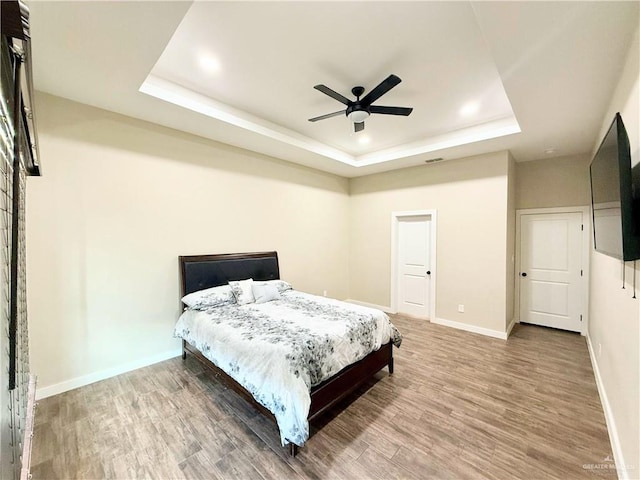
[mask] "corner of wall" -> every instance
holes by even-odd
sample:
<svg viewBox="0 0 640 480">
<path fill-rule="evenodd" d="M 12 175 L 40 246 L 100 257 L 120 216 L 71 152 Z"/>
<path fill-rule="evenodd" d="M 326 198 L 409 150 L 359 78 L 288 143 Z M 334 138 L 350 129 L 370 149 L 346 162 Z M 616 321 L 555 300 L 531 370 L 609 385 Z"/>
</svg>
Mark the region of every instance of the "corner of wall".
<svg viewBox="0 0 640 480">
<path fill-rule="evenodd" d="M 516 237 L 515 233 L 516 227 L 516 173 L 515 160 L 510 151 L 507 151 L 507 208 L 506 250 L 506 270 L 505 274 L 506 282 L 505 307 L 505 329 L 507 337 L 513 326 L 515 317 L 515 247 Z"/>
</svg>

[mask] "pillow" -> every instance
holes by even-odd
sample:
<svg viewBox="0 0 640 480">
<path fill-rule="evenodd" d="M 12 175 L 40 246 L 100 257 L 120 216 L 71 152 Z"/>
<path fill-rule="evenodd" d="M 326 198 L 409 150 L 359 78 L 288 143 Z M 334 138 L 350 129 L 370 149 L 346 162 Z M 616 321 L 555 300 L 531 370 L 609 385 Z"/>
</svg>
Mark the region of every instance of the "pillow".
<svg viewBox="0 0 640 480">
<path fill-rule="evenodd" d="M 255 303 L 259 304 L 281 299 L 280 293 L 278 291 L 276 285 L 270 284 L 266 282 L 254 282 L 251 288 L 255 299 Z"/>
<path fill-rule="evenodd" d="M 253 283 L 253 279 L 246 279 L 248 280 L 236 281 L 230 281 L 229 285 L 238 305 L 242 305 L 250 303 L 254 303 L 255 300 L 252 291 L 251 287 Z"/>
<path fill-rule="evenodd" d="M 279 293 L 283 293 L 284 291 L 291 290 L 292 288 L 291 284 L 285 281 L 281 280 L 268 280 L 270 281 L 260 282 L 269 285 L 275 285 Z"/>
<path fill-rule="evenodd" d="M 235 303 L 236 301 L 232 293 L 231 287 L 228 285 L 223 285 L 190 293 L 182 298 L 182 302 L 190 308 L 198 310 L 204 308 L 221 306 Z"/>
</svg>

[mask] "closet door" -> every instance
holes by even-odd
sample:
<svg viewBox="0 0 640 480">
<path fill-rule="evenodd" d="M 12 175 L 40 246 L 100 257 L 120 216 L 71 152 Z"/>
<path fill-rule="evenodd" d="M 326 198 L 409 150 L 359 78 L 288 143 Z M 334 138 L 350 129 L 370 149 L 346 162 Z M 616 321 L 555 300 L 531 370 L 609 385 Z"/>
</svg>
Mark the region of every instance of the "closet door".
<svg viewBox="0 0 640 480">
<path fill-rule="evenodd" d="M 582 286 L 582 247 L 584 231 L 582 224 L 582 213 L 578 212 L 526 215 L 521 215 L 520 303 L 520 322 L 529 323 L 577 332 L 582 331 L 582 317 L 583 309 L 581 292 Z"/>
</svg>

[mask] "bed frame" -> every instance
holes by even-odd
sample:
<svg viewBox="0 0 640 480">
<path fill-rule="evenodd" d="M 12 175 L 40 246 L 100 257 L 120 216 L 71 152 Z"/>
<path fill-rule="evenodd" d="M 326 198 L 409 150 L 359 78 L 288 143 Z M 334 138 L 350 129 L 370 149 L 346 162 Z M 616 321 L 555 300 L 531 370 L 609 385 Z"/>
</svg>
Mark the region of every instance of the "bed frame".
<svg viewBox="0 0 640 480">
<path fill-rule="evenodd" d="M 181 278 L 182 296 L 200 290 L 226 284 L 230 281 L 252 278 L 259 281 L 280 279 L 277 252 L 270 252 L 184 256 L 179 257 Z M 311 421 L 351 393 L 382 368 L 388 367 L 389 373 L 393 373 L 392 343 L 389 342 L 359 361 L 345 368 L 329 379 L 311 389 L 311 404 L 308 420 Z M 183 348 L 182 359 L 186 358 L 188 352 L 202 363 L 204 367 L 216 374 L 224 384 L 238 393 L 268 417 L 275 421 L 273 414 L 255 400 L 247 390 L 211 362 L 195 347 L 183 340 Z M 290 454 L 295 457 L 298 446 L 290 442 Z"/>
</svg>

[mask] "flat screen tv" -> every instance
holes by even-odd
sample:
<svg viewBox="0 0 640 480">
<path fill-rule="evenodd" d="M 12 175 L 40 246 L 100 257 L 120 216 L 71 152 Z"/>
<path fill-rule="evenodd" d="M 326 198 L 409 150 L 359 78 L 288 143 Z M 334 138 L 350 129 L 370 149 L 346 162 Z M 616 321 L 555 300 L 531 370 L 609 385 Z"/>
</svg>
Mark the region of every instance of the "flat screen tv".
<svg viewBox="0 0 640 480">
<path fill-rule="evenodd" d="M 617 113 L 590 166 L 594 242 L 595 251 L 626 261 L 640 259 L 640 228 L 638 199 L 640 192 L 640 184 L 638 174 L 640 167 L 633 169 L 628 136 L 620 114 Z"/>
</svg>

